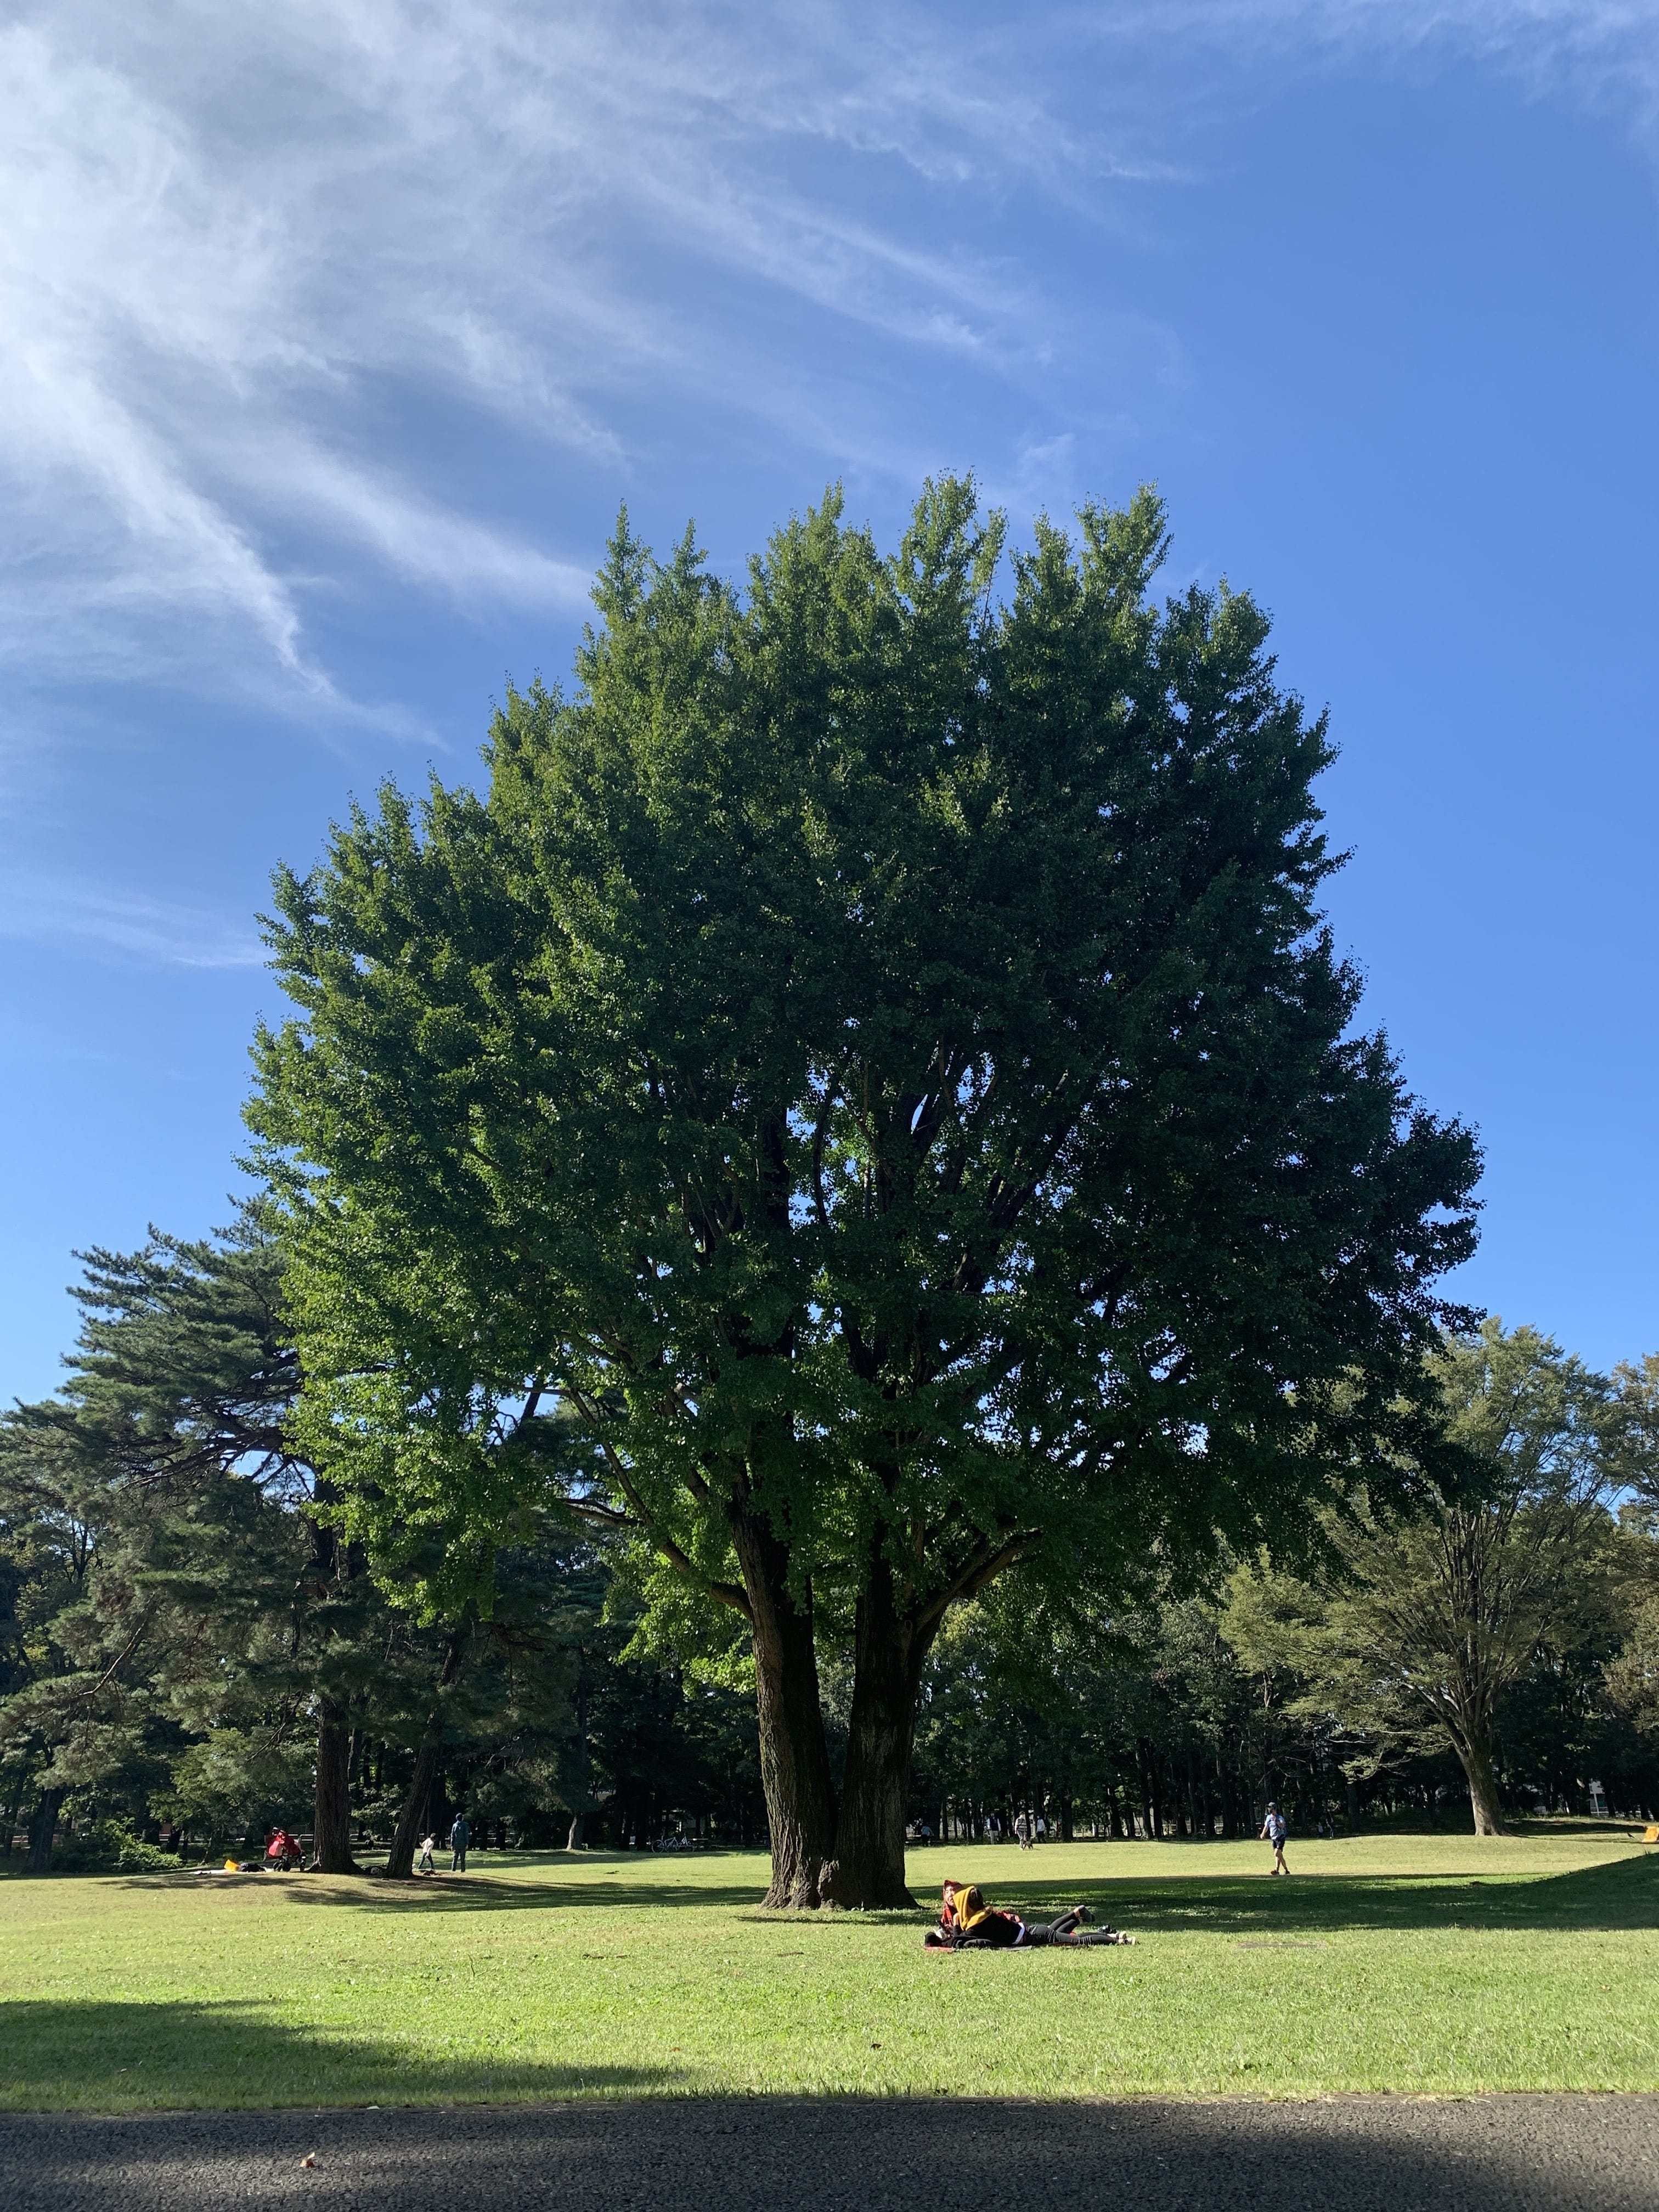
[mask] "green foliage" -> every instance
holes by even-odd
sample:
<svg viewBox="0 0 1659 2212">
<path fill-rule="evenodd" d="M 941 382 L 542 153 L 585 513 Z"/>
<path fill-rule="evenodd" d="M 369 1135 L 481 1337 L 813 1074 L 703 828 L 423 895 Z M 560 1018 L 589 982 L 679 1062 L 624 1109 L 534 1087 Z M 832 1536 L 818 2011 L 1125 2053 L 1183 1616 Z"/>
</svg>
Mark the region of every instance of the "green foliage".
<svg viewBox="0 0 1659 2212">
<path fill-rule="evenodd" d="M 0 1433 L 0 1809 L 60 1792 L 73 1863 L 112 1805 L 136 1815 L 149 1808 L 210 1839 L 238 1839 L 276 1820 L 308 1827 L 321 1723 L 377 1753 L 377 1771 L 394 1792 L 428 1723 L 445 1636 L 388 1606 L 362 1554 L 326 1525 L 327 1498 L 287 1428 L 301 1370 L 283 1318 L 282 1259 L 255 1207 L 222 1240 L 189 1244 L 158 1234 L 139 1254 L 93 1253 L 78 1293 L 85 1318 L 67 1383 L 57 1401 L 15 1410 Z M 501 1789 L 509 1771 L 550 1771 L 550 1745 L 569 1736 L 574 1643 L 603 1605 L 604 1574 L 588 1548 L 544 1522 L 526 1524 L 497 1571 L 500 1599 L 466 1676 L 446 1698 L 444 1747 L 465 1775 L 484 1763 Z"/>
<path fill-rule="evenodd" d="M 188 1244 L 159 1234 L 138 1254 L 90 1253 L 78 1290 L 83 1327 L 58 1398 L 15 1410 L 0 1426 L 0 1495 L 13 1559 L 23 1565 L 16 1640 L 0 1714 L 0 1753 L 40 1791 L 67 1792 L 70 1811 L 83 1815 L 114 1803 L 135 1810 L 168 1794 L 170 1769 L 195 1735 L 223 1726 L 262 1742 L 305 1735 L 308 1705 L 349 1613 L 324 1576 L 313 1580 L 314 1547 L 302 1510 L 311 1486 L 283 1431 L 299 1370 L 280 1327 L 280 1261 L 252 1209 L 221 1240 Z M 264 1793 L 292 1799 L 293 1780 L 284 1772 Z"/>
<path fill-rule="evenodd" d="M 493 1551 L 526 1507 L 559 1497 L 591 1521 L 623 1519 L 700 1589 L 744 1607 L 733 1528 L 757 1516 L 787 1548 L 790 1588 L 845 1628 L 877 1579 L 895 1578 L 902 1632 L 922 1650 L 947 1609 L 1021 1559 L 1057 1585 L 1151 1586 L 1217 1542 L 1293 1544 L 1334 1474 L 1389 1450 L 1403 1469 L 1437 1455 L 1420 1363 L 1442 1315 L 1431 1282 L 1472 1248 L 1473 1139 L 1413 1103 L 1382 1039 L 1354 1030 L 1360 987 L 1319 922 L 1317 893 L 1332 867 L 1310 789 L 1331 747 L 1274 678 L 1264 617 L 1246 595 L 1192 590 L 1158 609 L 1147 592 L 1167 544 L 1159 502 L 1082 510 L 1077 537 L 1042 523 L 1003 605 L 990 597 L 1004 527 L 978 516 L 970 482 L 932 483 L 891 557 L 843 519 L 838 495 L 776 533 L 740 594 L 706 574 L 690 538 L 660 566 L 619 526 L 571 695 L 512 690 L 489 734 L 488 795 L 434 786 L 420 805 L 391 787 L 336 831 L 321 869 L 277 878 L 274 961 L 301 1018 L 260 1036 L 252 1121 L 285 1207 L 293 1306 L 309 1379 L 295 1433 L 341 1489 L 346 1525 L 382 1559 L 403 1543 L 425 1605 L 488 1604 Z"/>
<path fill-rule="evenodd" d="M 1299 1681 L 1298 1711 L 1329 1713 L 1358 1738 L 1346 1764 L 1353 1773 L 1374 1772 L 1410 1753 L 1449 1746 L 1464 1768 L 1480 1829 L 1497 1823 L 1500 1722 L 1518 1723 L 1547 1774 L 1588 1771 L 1592 1717 L 1607 1705 L 1606 1670 L 1620 1644 L 1624 1583 L 1642 1571 L 1652 1547 L 1619 1531 L 1605 1502 L 1645 1459 L 1625 1401 L 1611 1384 L 1534 1331 L 1487 1321 L 1477 1334 L 1449 1339 L 1431 1365 L 1443 1397 L 1446 1437 L 1464 1457 L 1459 1487 L 1429 1487 L 1420 1507 L 1407 1514 L 1385 1514 L 1363 1488 L 1327 1522 L 1333 1553 L 1329 1571 L 1310 1585 L 1266 1571 L 1234 1578 L 1229 1631 L 1260 1665 L 1273 1657 Z M 1639 1661 L 1632 1650 L 1614 1679 L 1634 1685 Z"/>
<path fill-rule="evenodd" d="M 189 1746 L 172 1762 L 171 1787 L 155 1795 L 155 1811 L 195 1832 L 210 1851 L 216 1844 L 264 1832 L 278 1823 L 296 1827 L 303 1823 L 312 1795 L 315 1735 L 280 1725 L 247 1729 L 220 1725 L 203 1740 Z"/>
<path fill-rule="evenodd" d="M 149 1843 L 118 1819 L 89 1821 L 55 1855 L 55 1869 L 66 1874 L 112 1872 L 124 1874 L 161 1873 L 179 1870 L 184 1863 L 180 1856 Z"/>
<path fill-rule="evenodd" d="M 1659 1516 L 1629 1497 L 1652 1489 L 1650 1442 L 1626 1369 L 1615 1388 L 1532 1331 L 1491 1323 L 1445 1344 L 1433 1362 L 1460 1486 L 1427 1490 L 1413 1510 L 1381 1514 L 1363 1488 L 1325 1523 L 1326 1559 L 1311 1576 L 1276 1568 L 1265 1553 L 1230 1572 L 1215 1598 L 1170 1601 L 1136 1616 L 1045 1606 L 1011 1581 L 993 1603 L 968 1609 L 941 1640 L 924 1686 L 915 1804 L 969 1825 L 1024 1803 L 1043 1808 L 1063 1832 L 1082 1820 L 1152 1833 L 1231 1834 L 1252 1827 L 1272 1795 L 1302 1823 L 1356 1819 L 1363 1804 L 1411 1803 L 1428 1814 L 1462 1782 L 1484 1792 L 1483 1815 L 1588 1805 L 1592 1778 L 1626 1812 L 1657 1807 Z"/>
</svg>

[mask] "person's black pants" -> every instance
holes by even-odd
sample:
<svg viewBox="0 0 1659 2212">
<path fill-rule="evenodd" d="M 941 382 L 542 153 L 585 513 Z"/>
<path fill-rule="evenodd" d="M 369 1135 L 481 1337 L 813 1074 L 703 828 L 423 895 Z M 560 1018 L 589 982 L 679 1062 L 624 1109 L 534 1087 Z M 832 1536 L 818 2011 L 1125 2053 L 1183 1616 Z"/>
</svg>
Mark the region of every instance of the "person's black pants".
<svg viewBox="0 0 1659 2212">
<path fill-rule="evenodd" d="M 1083 1916 L 1080 1908 L 1073 1908 L 1046 1925 L 1036 1926 L 1027 1923 L 1024 1948 L 1042 1948 L 1048 1945 L 1074 1942 Z"/>
</svg>

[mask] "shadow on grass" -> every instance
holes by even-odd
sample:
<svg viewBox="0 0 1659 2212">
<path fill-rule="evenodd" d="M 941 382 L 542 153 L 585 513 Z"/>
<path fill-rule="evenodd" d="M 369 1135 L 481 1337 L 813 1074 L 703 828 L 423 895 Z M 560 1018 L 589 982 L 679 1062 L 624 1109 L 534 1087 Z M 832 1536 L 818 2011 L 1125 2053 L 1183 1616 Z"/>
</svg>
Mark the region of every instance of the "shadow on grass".
<svg viewBox="0 0 1659 2212">
<path fill-rule="evenodd" d="M 666 1872 L 643 1880 L 637 1863 L 623 1863 L 614 1877 L 537 1879 L 520 1872 L 507 1876 L 479 1870 L 391 1881 L 381 1875 L 228 1875 L 210 1869 L 120 1877 L 121 1888 L 139 1891 L 239 1886 L 271 1894 L 295 1905 L 338 1906 L 389 1912 L 461 1912 L 568 1910 L 757 1906 L 764 1893 L 764 1881 L 702 1885 L 673 1877 Z"/>
<path fill-rule="evenodd" d="M 37 2110 L 249 2106 L 372 2103 L 502 2101 L 599 2094 L 661 2094 L 684 2087 L 684 2075 L 669 2068 L 577 2065 L 510 2060 L 485 2052 L 453 2057 L 385 2037 L 276 2023 L 243 2004 L 176 2001 L 150 2003 L 35 1999 L 9 2002 L 0 2057 L 0 2109 Z"/>
<path fill-rule="evenodd" d="M 1285 1879 L 1258 1875 L 1159 1880 L 1154 1876 L 1079 1884 L 1051 1909 L 1081 1901 L 1103 1917 L 1133 1930 L 1251 1935 L 1316 1935 L 1348 1929 L 1501 1929 L 1616 1930 L 1659 1928 L 1659 1858 L 1631 1857 L 1554 1875 L 1320 1875 Z M 994 1901 L 1026 1914 L 1045 1911 L 1054 1895 L 1049 1887 L 1024 1883 L 999 1890 Z"/>
<path fill-rule="evenodd" d="M 992 1902 L 1029 1917 L 1048 1917 L 1076 1902 L 1089 1905 L 1097 1918 L 1132 1929 L 1288 1936 L 1341 1930 L 1434 1929 L 1636 1929 L 1659 1928 L 1658 1854 L 1629 1857 L 1558 1875 L 1316 1874 L 1278 1880 L 1263 1875 L 1147 1875 L 1076 1880 L 1062 1892 L 1054 1885 L 1060 1869 L 1043 1870 L 1047 1879 L 994 1881 L 987 1887 Z M 378 1913 L 491 1914 L 525 1911 L 604 1915 L 706 1909 L 730 1911 L 752 1924 L 833 1935 L 838 1929 L 882 1924 L 914 1927 L 937 1916 L 931 1892 L 918 1882 L 915 1911 L 783 1915 L 763 1911 L 761 1881 L 700 1884 L 633 1860 L 580 1879 L 473 1874 L 390 1883 L 375 1877 L 160 1875 L 123 1877 L 121 1887 L 141 1891 L 240 1880 L 298 1907 L 349 1906 Z"/>
</svg>

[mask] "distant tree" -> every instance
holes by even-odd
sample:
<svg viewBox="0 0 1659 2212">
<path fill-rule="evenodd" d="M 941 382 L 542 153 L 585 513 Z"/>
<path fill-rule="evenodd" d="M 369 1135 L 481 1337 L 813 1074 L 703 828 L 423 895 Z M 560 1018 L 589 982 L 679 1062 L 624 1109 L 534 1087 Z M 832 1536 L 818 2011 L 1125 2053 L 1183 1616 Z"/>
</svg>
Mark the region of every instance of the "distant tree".
<svg viewBox="0 0 1659 2212">
<path fill-rule="evenodd" d="M 118 1542 L 100 1562 L 106 1607 L 123 1575 L 132 1582 L 138 1613 L 178 1643 L 180 1618 L 207 1624 L 237 1652 L 277 1614 L 288 1632 L 271 1642 L 260 1669 L 266 1692 L 308 1711 L 314 1735 L 313 1820 L 317 1862 L 329 1871 L 349 1869 L 350 1703 L 373 1663 L 378 1605 L 360 1552 L 354 1555 L 316 1509 L 328 1495 L 288 1432 L 301 1370 L 282 1312 L 282 1259 L 257 1206 L 248 1206 L 223 1237 L 189 1242 L 155 1232 L 138 1253 L 89 1252 L 77 1297 L 83 1323 L 60 1397 L 19 1416 L 18 1436 L 54 1434 L 68 1445 L 103 1499 Z"/>
<path fill-rule="evenodd" d="M 29 1813 L 27 1871 L 44 1874 L 50 1865 L 58 1816 L 69 1788 L 69 1778 L 53 1772 L 54 1758 L 74 1711 L 76 1656 L 66 1624 L 81 1612 L 100 1532 L 96 1497 L 80 1477 L 74 1455 L 61 1440 L 38 1439 L 27 1455 L 15 1449 L 14 1431 L 0 1431 L 0 1772 L 5 1778 L 7 1853 L 15 1824 L 27 1806 Z"/>
<path fill-rule="evenodd" d="M 578 1512 L 633 1529 L 750 1631 L 777 1904 L 889 1905 L 904 1898 L 902 1836 L 919 1682 L 947 1613 L 1021 1562 L 1037 1577 L 1131 1591 L 1217 1543 L 1288 1540 L 1360 1458 L 1421 1468 L 1435 1455 L 1420 1363 L 1443 1318 L 1433 1281 L 1472 1249 L 1473 1139 L 1414 1104 L 1382 1038 L 1357 1032 L 1358 975 L 1337 959 L 1316 903 L 1331 868 L 1310 785 L 1331 757 L 1326 731 L 1275 684 L 1264 617 L 1244 595 L 1192 590 L 1158 609 L 1147 594 L 1167 542 L 1157 499 L 1082 511 L 1079 540 L 1042 523 L 1002 605 L 991 598 L 1005 537 L 963 480 L 930 484 L 892 558 L 842 520 L 838 497 L 776 535 L 742 595 L 706 575 L 690 538 L 659 568 L 622 526 L 600 578 L 576 696 L 511 691 L 491 730 L 489 795 L 434 788 L 419 810 L 392 789 L 337 832 L 324 868 L 278 879 L 274 963 L 302 1018 L 261 1037 L 252 1121 L 286 1202 L 308 1452 L 341 1488 L 445 1530 L 449 1560 L 483 1559 L 552 1472 L 533 1437 L 556 1405 L 576 1431 L 555 1484 Z M 835 1786 L 817 1674 L 820 1631 L 854 1654 L 845 1773 Z"/>
<path fill-rule="evenodd" d="M 1612 1526 L 1606 1503 L 1621 1466 L 1624 1434 L 1611 1384 L 1529 1328 L 1506 1333 L 1495 1318 L 1474 1333 L 1449 1339 L 1431 1364 L 1443 1399 L 1445 1437 L 1465 1459 L 1460 1486 L 1430 1486 L 1420 1510 L 1389 1514 L 1365 1490 L 1328 1523 L 1340 1572 L 1303 1620 L 1297 1642 L 1312 1705 L 1322 1702 L 1374 1738 L 1408 1744 L 1425 1735 L 1452 1747 L 1467 1780 L 1476 1834 L 1504 1832 L 1495 1754 L 1502 1701 L 1535 1666 L 1542 1645 L 1566 1625 Z"/>
<path fill-rule="evenodd" d="M 134 1789 L 158 1784 L 191 1726 L 229 1723 L 234 1704 L 261 1739 L 311 1733 L 315 1759 L 319 1850 L 325 1863 L 349 1863 L 343 1820 L 328 1817 L 344 1789 L 343 1734 L 333 1723 L 343 1624 L 357 1614 L 331 1535 L 307 1517 L 313 1483 L 283 1434 L 298 1366 L 281 1330 L 278 1256 L 252 1209 L 225 1239 L 190 1244 L 157 1234 L 138 1254 L 90 1253 L 76 1292 L 83 1323 L 58 1397 L 15 1410 L 0 1428 L 0 1483 L 78 1557 L 74 1595 L 56 1612 L 31 1680 L 16 1686 L 0 1711 L 0 1738 L 35 1744 L 51 1796 L 111 1786 L 125 1771 Z"/>
<path fill-rule="evenodd" d="M 1659 1592 L 1644 1597 L 1621 1646 L 1607 1662 L 1607 1678 L 1614 1709 L 1645 1735 L 1659 1738 Z"/>
<path fill-rule="evenodd" d="M 605 1576 L 567 1525 L 527 1514 L 488 1566 L 489 1596 L 448 1620 L 434 1613 L 455 1575 L 430 1527 L 411 1534 L 392 1516 L 368 1516 L 374 1556 L 296 1443 L 291 1419 L 301 1370 L 283 1317 L 281 1255 L 253 1206 L 225 1237 L 188 1243 L 155 1232 L 140 1253 L 86 1255 L 82 1331 L 58 1398 L 15 1410 L 0 1425 L 0 1770 L 15 1795 L 35 1787 L 30 1865 L 44 1872 L 64 1802 L 125 1796 L 219 1840 L 276 1817 L 294 1824 L 310 1798 L 319 1867 L 350 1871 L 351 1769 L 370 1740 L 407 1757 L 392 1856 L 405 1874 L 444 1759 L 530 1767 L 568 1728 L 572 1620 L 597 1620 Z"/>
</svg>

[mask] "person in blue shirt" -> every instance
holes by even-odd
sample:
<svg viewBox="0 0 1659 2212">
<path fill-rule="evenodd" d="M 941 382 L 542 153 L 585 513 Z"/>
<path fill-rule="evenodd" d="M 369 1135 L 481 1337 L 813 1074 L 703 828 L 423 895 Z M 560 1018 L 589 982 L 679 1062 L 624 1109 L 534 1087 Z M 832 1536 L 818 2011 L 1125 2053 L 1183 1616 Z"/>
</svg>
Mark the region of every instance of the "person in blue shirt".
<svg viewBox="0 0 1659 2212">
<path fill-rule="evenodd" d="M 458 1814 L 452 1826 L 450 1839 L 452 1852 L 452 1871 L 466 1871 L 466 1856 L 470 1836 L 470 1826 L 464 1812 Z"/>
<path fill-rule="evenodd" d="M 1270 1802 L 1267 1807 L 1263 1826 L 1261 1833 L 1261 1838 L 1270 1841 L 1273 1848 L 1274 1858 L 1271 1872 L 1274 1875 L 1288 1875 L 1289 1870 L 1284 1856 L 1285 1842 L 1287 1833 L 1287 1822 L 1275 1803 Z"/>
</svg>

